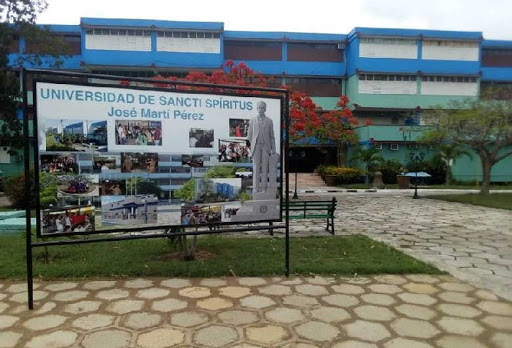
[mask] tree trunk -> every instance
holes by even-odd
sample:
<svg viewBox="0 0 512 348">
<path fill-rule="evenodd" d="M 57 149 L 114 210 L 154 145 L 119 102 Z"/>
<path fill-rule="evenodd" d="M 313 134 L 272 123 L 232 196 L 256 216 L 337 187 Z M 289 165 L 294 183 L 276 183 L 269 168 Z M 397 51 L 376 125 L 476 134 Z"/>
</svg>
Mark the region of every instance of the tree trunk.
<svg viewBox="0 0 512 348">
<path fill-rule="evenodd" d="M 489 158 L 486 157 L 488 156 L 482 156 L 482 154 L 480 154 L 482 166 L 482 170 L 483 174 L 482 183 L 480 191 L 480 194 L 485 195 L 489 194 L 490 189 L 491 173 L 492 165 L 493 165 Z"/>
<path fill-rule="evenodd" d="M 344 145 L 338 145 L 337 148 L 337 165 L 341 167 L 343 167 L 345 166 L 346 154 L 346 146 Z"/>
<path fill-rule="evenodd" d="M 445 185 L 449 185 L 450 184 L 451 172 L 451 168 L 448 164 L 446 167 L 445 181 Z"/>
</svg>

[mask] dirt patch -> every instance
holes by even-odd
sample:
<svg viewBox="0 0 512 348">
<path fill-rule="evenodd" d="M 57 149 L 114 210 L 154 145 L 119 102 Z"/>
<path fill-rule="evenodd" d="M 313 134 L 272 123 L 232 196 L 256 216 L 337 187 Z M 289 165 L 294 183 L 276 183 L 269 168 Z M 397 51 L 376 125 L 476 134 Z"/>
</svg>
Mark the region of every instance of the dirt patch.
<svg viewBox="0 0 512 348">
<path fill-rule="evenodd" d="M 180 251 L 181 252 L 175 252 L 162 255 L 158 257 L 158 261 L 179 260 L 184 261 L 184 252 Z M 200 250 L 195 252 L 195 260 L 198 261 L 204 261 L 209 260 L 215 256 L 213 253 L 204 250 Z"/>
</svg>

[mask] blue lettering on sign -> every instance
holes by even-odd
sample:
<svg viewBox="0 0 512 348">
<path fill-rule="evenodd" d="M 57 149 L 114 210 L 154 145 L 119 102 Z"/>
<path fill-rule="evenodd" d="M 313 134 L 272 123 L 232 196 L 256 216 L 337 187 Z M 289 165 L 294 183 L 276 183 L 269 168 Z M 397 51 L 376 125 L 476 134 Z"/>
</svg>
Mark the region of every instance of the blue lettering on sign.
<svg viewBox="0 0 512 348">
<path fill-rule="evenodd" d="M 135 107 L 131 109 L 117 109 L 113 107 L 112 106 L 107 114 L 110 117 L 114 117 L 112 116 L 119 117 L 135 117 L 137 116 L 137 112 L 135 108 Z"/>
<path fill-rule="evenodd" d="M 204 120 L 204 114 L 200 113 L 187 113 L 186 110 L 181 111 L 179 110 L 175 110 L 174 113 L 174 119 L 193 120 Z"/>
</svg>

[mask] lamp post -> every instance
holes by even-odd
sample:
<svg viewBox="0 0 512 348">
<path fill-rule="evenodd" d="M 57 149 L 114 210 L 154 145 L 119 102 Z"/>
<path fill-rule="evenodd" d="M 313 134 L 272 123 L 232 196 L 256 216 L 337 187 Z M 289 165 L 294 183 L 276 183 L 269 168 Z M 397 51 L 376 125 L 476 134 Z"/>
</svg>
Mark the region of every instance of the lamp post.
<svg viewBox="0 0 512 348">
<path fill-rule="evenodd" d="M 295 175 L 294 194 L 292 198 L 293 199 L 299 199 L 297 191 L 297 175 L 298 169 L 299 157 L 301 158 L 305 158 L 306 154 L 305 151 L 300 151 L 300 152 L 296 150 L 290 150 L 289 155 L 291 157 L 295 159 Z"/>
<path fill-rule="evenodd" d="M 411 152 L 410 155 L 410 159 L 414 162 L 416 163 L 415 177 L 415 189 L 413 197 L 413 199 L 419 199 L 418 190 L 417 191 L 418 179 L 418 175 L 419 163 L 422 162 L 425 156 L 425 154 L 423 153 L 418 154 L 420 155 Z"/>
</svg>

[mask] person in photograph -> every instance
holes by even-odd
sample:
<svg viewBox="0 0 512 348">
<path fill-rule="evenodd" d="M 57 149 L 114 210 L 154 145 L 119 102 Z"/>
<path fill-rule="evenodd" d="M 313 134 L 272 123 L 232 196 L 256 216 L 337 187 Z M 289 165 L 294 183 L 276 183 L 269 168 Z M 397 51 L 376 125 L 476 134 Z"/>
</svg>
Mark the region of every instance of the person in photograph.
<svg viewBox="0 0 512 348">
<path fill-rule="evenodd" d="M 250 143 L 250 150 L 249 155 L 253 161 L 253 193 L 266 192 L 268 187 L 269 169 L 270 157 L 276 153 L 274 132 L 272 120 L 265 115 L 267 104 L 261 100 L 257 105 L 257 109 L 258 115 L 250 120 L 248 132 L 248 140 Z"/>
<path fill-rule="evenodd" d="M 144 145 L 142 146 L 148 145 L 148 139 L 146 133 L 140 130 L 137 139 L 137 143 L 140 145 Z"/>
<path fill-rule="evenodd" d="M 115 184 L 115 185 L 112 191 L 113 191 L 113 195 L 120 195 L 122 194 L 122 190 L 121 189 L 120 184 Z"/>
<path fill-rule="evenodd" d="M 155 173 L 157 169 L 157 160 L 154 158 L 150 158 L 148 162 L 148 171 L 151 173 Z"/>
<path fill-rule="evenodd" d="M 198 147 L 197 144 L 199 141 L 196 134 L 195 134 L 191 136 L 190 135 L 189 142 L 189 147 L 194 148 L 194 147 Z"/>
<path fill-rule="evenodd" d="M 159 146 L 161 141 L 161 138 L 162 136 L 160 127 L 155 127 L 153 131 L 153 136 L 154 144 L 155 146 Z"/>
<path fill-rule="evenodd" d="M 57 233 L 60 233 L 64 232 L 64 227 L 63 217 L 59 215 L 55 220 L 55 224 L 57 231 Z"/>
<path fill-rule="evenodd" d="M 133 163 L 131 158 L 130 156 L 126 156 L 124 159 L 123 166 L 123 172 L 130 173 L 132 170 Z"/>
<path fill-rule="evenodd" d="M 119 124 L 118 129 L 117 127 L 118 143 L 121 145 L 125 145 L 126 143 L 126 136 L 127 136 L 124 128 L 123 125 Z"/>
</svg>

